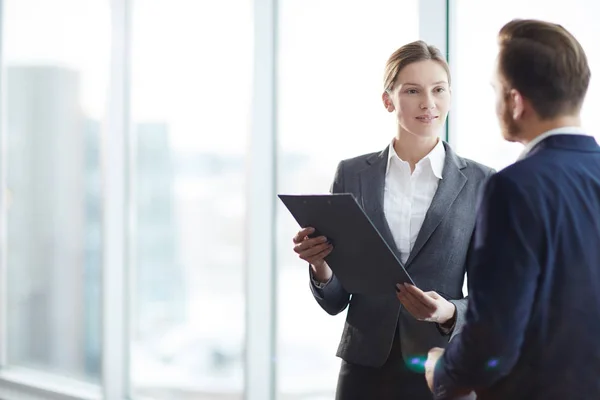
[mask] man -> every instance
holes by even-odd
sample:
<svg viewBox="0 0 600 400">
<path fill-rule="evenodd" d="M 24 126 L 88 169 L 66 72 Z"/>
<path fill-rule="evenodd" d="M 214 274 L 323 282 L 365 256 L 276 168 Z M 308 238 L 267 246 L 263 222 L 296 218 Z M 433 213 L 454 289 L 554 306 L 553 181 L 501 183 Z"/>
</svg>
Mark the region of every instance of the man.
<svg viewBox="0 0 600 400">
<path fill-rule="evenodd" d="M 496 109 L 505 139 L 526 145 L 518 161 L 490 178 L 482 195 L 472 246 L 472 256 L 468 263 L 470 297 L 464 329 L 445 349 L 431 349 L 426 366 L 426 377 L 436 399 L 450 399 L 475 390 L 479 400 L 600 399 L 600 149 L 595 140 L 581 128 L 579 114 L 591 76 L 585 53 L 576 39 L 562 26 L 535 20 L 513 20 L 499 31 L 499 51 L 494 85 L 497 95 Z"/>
</svg>

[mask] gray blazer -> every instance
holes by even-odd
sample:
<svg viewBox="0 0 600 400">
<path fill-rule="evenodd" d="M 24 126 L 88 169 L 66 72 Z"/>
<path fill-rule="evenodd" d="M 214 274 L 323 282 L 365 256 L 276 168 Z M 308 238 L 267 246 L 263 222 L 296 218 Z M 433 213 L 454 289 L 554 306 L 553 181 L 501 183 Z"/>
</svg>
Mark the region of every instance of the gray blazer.
<svg viewBox="0 0 600 400">
<path fill-rule="evenodd" d="M 376 296 L 352 295 L 345 290 L 335 276 L 324 287 L 318 288 L 310 278 L 311 291 L 319 304 L 329 314 L 336 315 L 348 307 L 347 317 L 337 355 L 348 362 L 368 366 L 378 367 L 383 365 L 388 357 L 398 323 L 402 350 L 405 360 L 415 357 L 426 357 L 428 350 L 433 347 L 445 347 L 449 339 L 461 331 L 467 306 L 467 300 L 462 293 L 468 249 L 475 223 L 478 194 L 482 185 L 494 171 L 487 167 L 456 155 L 448 145 L 444 143 L 446 154 L 443 175 L 405 267 L 419 288 L 425 291 L 434 290 L 456 306 L 457 316 L 455 327 L 450 335 L 443 335 L 434 323 L 418 321 L 404 309 L 394 293 Z M 388 152 L 388 148 L 381 152 L 368 154 L 339 162 L 331 192 L 336 193 L 353 193 L 388 244 L 400 255 L 384 216 L 383 198 Z"/>
</svg>

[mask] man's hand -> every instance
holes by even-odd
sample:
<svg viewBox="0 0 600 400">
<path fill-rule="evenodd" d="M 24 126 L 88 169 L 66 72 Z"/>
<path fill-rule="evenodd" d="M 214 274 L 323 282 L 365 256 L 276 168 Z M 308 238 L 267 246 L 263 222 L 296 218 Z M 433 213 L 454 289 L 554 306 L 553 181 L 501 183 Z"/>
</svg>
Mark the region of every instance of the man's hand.
<svg viewBox="0 0 600 400">
<path fill-rule="evenodd" d="M 429 388 L 433 393 L 434 389 L 434 375 L 435 367 L 438 361 L 442 356 L 444 352 L 444 349 L 435 347 L 428 352 L 428 357 L 425 363 L 425 377 Z"/>
<path fill-rule="evenodd" d="M 409 313 L 418 320 L 423 321 L 434 322 L 444 326 L 452 325 L 455 317 L 456 309 L 455 305 L 445 299 L 434 291 L 424 292 L 413 285 L 409 284 L 397 284 L 397 297 L 402 304 Z"/>
</svg>

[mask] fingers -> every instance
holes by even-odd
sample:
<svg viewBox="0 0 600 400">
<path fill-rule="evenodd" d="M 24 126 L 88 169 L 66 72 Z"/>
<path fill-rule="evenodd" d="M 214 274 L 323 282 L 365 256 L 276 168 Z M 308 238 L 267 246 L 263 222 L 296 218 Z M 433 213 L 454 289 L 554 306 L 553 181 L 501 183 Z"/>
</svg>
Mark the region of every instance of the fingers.
<svg viewBox="0 0 600 400">
<path fill-rule="evenodd" d="M 432 347 L 428 352 L 428 356 L 433 356 L 440 355 L 444 353 L 444 349 L 439 347 Z"/>
<path fill-rule="evenodd" d="M 429 350 L 425 364 L 426 369 L 429 368 L 434 369 L 435 365 L 444 352 L 444 349 L 437 347 L 435 347 Z"/>
<path fill-rule="evenodd" d="M 433 360 L 429 357 L 428 357 L 424 365 L 425 369 L 425 377 L 427 384 L 428 388 L 433 392 L 434 388 L 434 382 L 435 366 L 437 363 L 437 359 Z"/>
<path fill-rule="evenodd" d="M 327 239 L 323 236 L 318 236 L 320 237 L 310 239 L 306 239 L 299 243 L 294 246 L 294 251 L 299 254 L 304 254 L 310 256 L 317 254 L 314 252 L 308 252 L 313 248 L 321 246 L 322 248 L 316 252 L 321 251 L 330 244 L 327 243 Z"/>
<path fill-rule="evenodd" d="M 330 249 L 332 249 L 332 245 L 328 243 L 324 243 L 317 245 L 304 250 L 297 251 L 298 254 L 301 259 L 307 260 L 315 258 L 317 258 L 319 254 Z"/>
<path fill-rule="evenodd" d="M 419 320 L 427 321 L 431 321 L 432 318 L 437 310 L 437 306 L 434 300 L 432 305 L 427 302 L 424 303 L 420 297 L 423 296 L 427 297 L 427 295 L 419 289 L 416 291 L 409 290 L 411 285 L 405 285 L 397 284 L 398 291 L 397 296 L 399 300 L 408 312 L 414 317 Z"/>
<path fill-rule="evenodd" d="M 309 235 L 315 232 L 315 229 L 311 227 L 302 228 L 293 238 L 294 245 L 294 251 L 298 254 L 300 258 L 314 265 L 320 262 L 332 252 L 333 246 L 329 243 L 327 238 L 323 236 L 312 238 L 308 238 Z"/>
<path fill-rule="evenodd" d="M 412 295 L 413 299 L 419 302 L 428 309 L 435 311 L 437 309 L 437 305 L 436 301 L 431 294 L 436 292 L 428 292 L 426 293 L 421 290 L 415 286 L 408 284 L 403 285 L 408 292 Z"/>
<path fill-rule="evenodd" d="M 432 359 L 430 355 L 425 362 L 424 365 L 426 371 L 435 369 L 434 368 L 436 363 L 437 363 L 437 359 Z"/>
<path fill-rule="evenodd" d="M 399 300 L 407 311 L 414 317 L 419 320 L 424 320 L 430 316 L 428 311 L 421 303 L 414 299 L 412 295 L 404 288 L 399 284 L 400 289 L 397 294 Z"/>
<path fill-rule="evenodd" d="M 314 233 L 315 229 L 311 227 L 306 227 L 302 229 L 293 237 L 293 243 L 298 244 L 305 240 L 307 236 Z"/>
<path fill-rule="evenodd" d="M 333 246 L 329 245 L 329 247 L 324 250 L 316 255 L 312 257 L 304 259 L 307 261 L 307 262 L 314 265 L 320 261 L 321 261 L 331 253 L 333 249 Z"/>
</svg>

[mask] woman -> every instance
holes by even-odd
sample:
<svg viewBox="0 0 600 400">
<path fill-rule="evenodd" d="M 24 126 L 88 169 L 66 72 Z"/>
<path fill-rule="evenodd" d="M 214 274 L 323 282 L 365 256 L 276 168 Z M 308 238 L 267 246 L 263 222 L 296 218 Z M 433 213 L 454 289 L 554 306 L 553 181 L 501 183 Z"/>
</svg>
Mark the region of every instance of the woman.
<svg viewBox="0 0 600 400">
<path fill-rule="evenodd" d="M 294 238 L 294 249 L 302 259 L 310 263 L 310 286 L 315 299 L 326 312 L 336 315 L 348 307 L 346 322 L 337 354 L 342 360 L 336 395 L 337 400 L 369 399 L 386 400 L 415 400 L 432 398 L 419 366 L 430 348 L 444 346 L 452 336 L 458 333 L 463 323 L 467 300 L 462 293 L 468 249 L 474 226 L 477 194 L 481 186 L 493 172 L 490 168 L 457 156 L 447 144 L 439 139 L 451 104 L 449 67 L 439 50 L 420 40 L 403 46 L 391 55 L 386 65 L 382 98 L 385 109 L 397 118 L 397 131 L 393 140 L 383 151 L 341 161 L 338 166 L 332 188 L 333 193 L 352 193 L 385 239 L 395 250 L 418 287 L 399 285 L 396 293 L 373 296 L 350 294 L 342 286 L 324 259 L 334 250 L 325 237 L 308 238 L 315 231 L 309 227 L 300 230 Z"/>
</svg>

